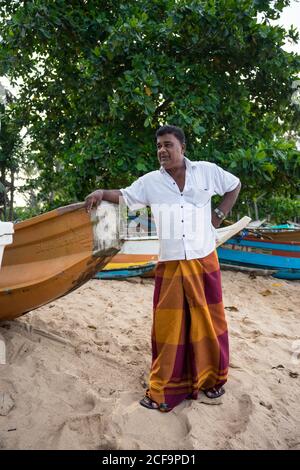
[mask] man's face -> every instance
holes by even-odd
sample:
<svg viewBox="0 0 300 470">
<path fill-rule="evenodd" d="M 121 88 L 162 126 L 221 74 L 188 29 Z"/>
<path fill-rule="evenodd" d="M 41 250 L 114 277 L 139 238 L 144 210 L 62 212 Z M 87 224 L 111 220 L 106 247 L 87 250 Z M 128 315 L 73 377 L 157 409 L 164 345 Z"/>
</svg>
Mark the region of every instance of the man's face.
<svg viewBox="0 0 300 470">
<path fill-rule="evenodd" d="M 157 154 L 160 164 L 163 168 L 167 170 L 169 169 L 181 167 L 183 162 L 185 145 L 180 143 L 180 141 L 172 134 L 166 134 L 157 138 Z"/>
</svg>

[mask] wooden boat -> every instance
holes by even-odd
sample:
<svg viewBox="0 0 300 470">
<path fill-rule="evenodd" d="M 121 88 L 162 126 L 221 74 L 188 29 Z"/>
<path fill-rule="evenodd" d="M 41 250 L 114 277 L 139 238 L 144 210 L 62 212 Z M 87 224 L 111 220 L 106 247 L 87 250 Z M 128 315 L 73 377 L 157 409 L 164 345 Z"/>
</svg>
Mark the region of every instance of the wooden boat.
<svg viewBox="0 0 300 470">
<path fill-rule="evenodd" d="M 267 219 L 262 219 L 264 220 L 255 220 L 250 222 L 247 227 L 249 229 L 256 229 L 260 227 L 265 223 Z"/>
<path fill-rule="evenodd" d="M 273 231 L 282 230 L 293 230 L 297 227 L 293 224 L 289 223 L 285 224 L 281 224 L 269 225 L 266 227 L 262 227 L 262 229 L 269 229 Z"/>
<path fill-rule="evenodd" d="M 75 204 L 61 208 L 19 223 L 14 226 L 15 231 L 13 244 L 5 248 L 0 276 L 0 320 L 12 319 L 67 294 L 80 286 L 92 277 L 108 263 L 121 247 L 122 243 L 119 239 L 118 228 L 118 206 L 104 202 L 89 215 L 85 212 L 83 203 Z"/>
<path fill-rule="evenodd" d="M 281 229 L 277 230 L 263 229 L 259 228 L 254 230 L 247 229 L 248 234 L 247 237 L 249 240 L 254 239 L 258 239 L 281 242 L 300 242 L 300 229 Z"/>
<path fill-rule="evenodd" d="M 132 263 L 108 263 L 102 271 L 97 273 L 94 277 L 98 279 L 122 279 L 131 277 L 142 276 L 149 274 L 154 272 L 157 262 L 142 262 L 138 264 Z"/>
<path fill-rule="evenodd" d="M 228 240 L 223 246 L 218 248 L 218 254 L 221 267 L 224 265 L 267 270 L 271 271 L 273 277 L 285 279 L 300 279 L 300 243 L 292 242 L 275 242 L 268 240 L 255 240 L 242 237 L 236 237 Z"/>
</svg>

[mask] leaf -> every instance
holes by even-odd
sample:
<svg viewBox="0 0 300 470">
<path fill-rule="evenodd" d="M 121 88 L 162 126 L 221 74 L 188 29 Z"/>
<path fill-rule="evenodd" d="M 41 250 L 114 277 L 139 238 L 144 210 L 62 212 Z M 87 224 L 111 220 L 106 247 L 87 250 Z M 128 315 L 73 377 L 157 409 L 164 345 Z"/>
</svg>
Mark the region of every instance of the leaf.
<svg viewBox="0 0 300 470">
<path fill-rule="evenodd" d="M 206 131 L 206 129 L 202 126 L 198 123 L 200 122 L 197 122 L 193 124 L 193 130 L 196 135 L 203 135 Z"/>
<path fill-rule="evenodd" d="M 268 410 L 272 410 L 273 408 L 274 407 L 270 404 L 265 403 L 264 401 L 260 401 L 259 404 L 264 407 L 268 409 Z"/>
<path fill-rule="evenodd" d="M 101 51 L 99 46 L 97 46 L 93 49 L 93 53 L 98 57 L 100 56 L 101 52 Z"/>
<path fill-rule="evenodd" d="M 146 165 L 142 162 L 138 162 L 136 165 L 137 170 L 140 171 L 145 171 L 147 170 Z"/>
<path fill-rule="evenodd" d="M 289 374 L 290 377 L 294 378 L 298 378 L 299 377 L 299 373 L 290 371 Z"/>
<path fill-rule="evenodd" d="M 46 30 L 44 28 L 40 28 L 40 31 L 44 37 L 45 36 L 48 40 L 49 39 L 51 38 L 51 34 Z M 25 32 L 24 33 L 25 35 Z"/>
<path fill-rule="evenodd" d="M 151 125 L 152 121 L 152 117 L 150 116 L 149 116 L 145 119 L 144 123 L 144 127 L 149 127 Z"/>
<path fill-rule="evenodd" d="M 264 291 L 258 292 L 263 296 L 267 296 L 272 295 L 272 291 L 268 290 L 270 289 L 265 289 Z"/>
</svg>

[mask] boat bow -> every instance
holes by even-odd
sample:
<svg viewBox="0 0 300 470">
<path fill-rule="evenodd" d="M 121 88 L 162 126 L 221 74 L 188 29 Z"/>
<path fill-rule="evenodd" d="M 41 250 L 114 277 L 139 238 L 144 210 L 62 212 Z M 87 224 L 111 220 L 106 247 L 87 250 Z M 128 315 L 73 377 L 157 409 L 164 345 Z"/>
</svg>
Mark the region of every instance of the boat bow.
<svg viewBox="0 0 300 470">
<path fill-rule="evenodd" d="M 96 272 L 100 271 L 121 248 L 123 242 L 119 239 L 118 220 L 118 206 L 104 201 L 99 207 L 87 215 L 83 203 L 73 204 L 21 222 L 14 226 L 15 231 L 13 244 L 6 247 L 3 258 L 2 268 L 0 272 L 0 320 L 12 319 L 67 294 L 80 286 L 93 277 Z"/>
</svg>

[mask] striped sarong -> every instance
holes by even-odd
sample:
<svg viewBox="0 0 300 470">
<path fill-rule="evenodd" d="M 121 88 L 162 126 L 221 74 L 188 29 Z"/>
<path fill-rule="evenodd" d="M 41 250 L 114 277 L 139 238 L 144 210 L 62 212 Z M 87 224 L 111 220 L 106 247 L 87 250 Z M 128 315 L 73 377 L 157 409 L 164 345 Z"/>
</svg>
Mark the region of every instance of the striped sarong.
<svg viewBox="0 0 300 470">
<path fill-rule="evenodd" d="M 152 347 L 152 364 L 150 374 L 148 396 L 158 404 L 165 403 L 172 409 L 187 397 L 196 399 L 200 388 L 205 390 L 223 385 L 227 380 L 229 357 L 228 332 L 222 299 L 221 276 L 217 254 L 215 250 L 209 255 L 200 259 L 159 262 L 156 269 L 153 306 Z"/>
</svg>

